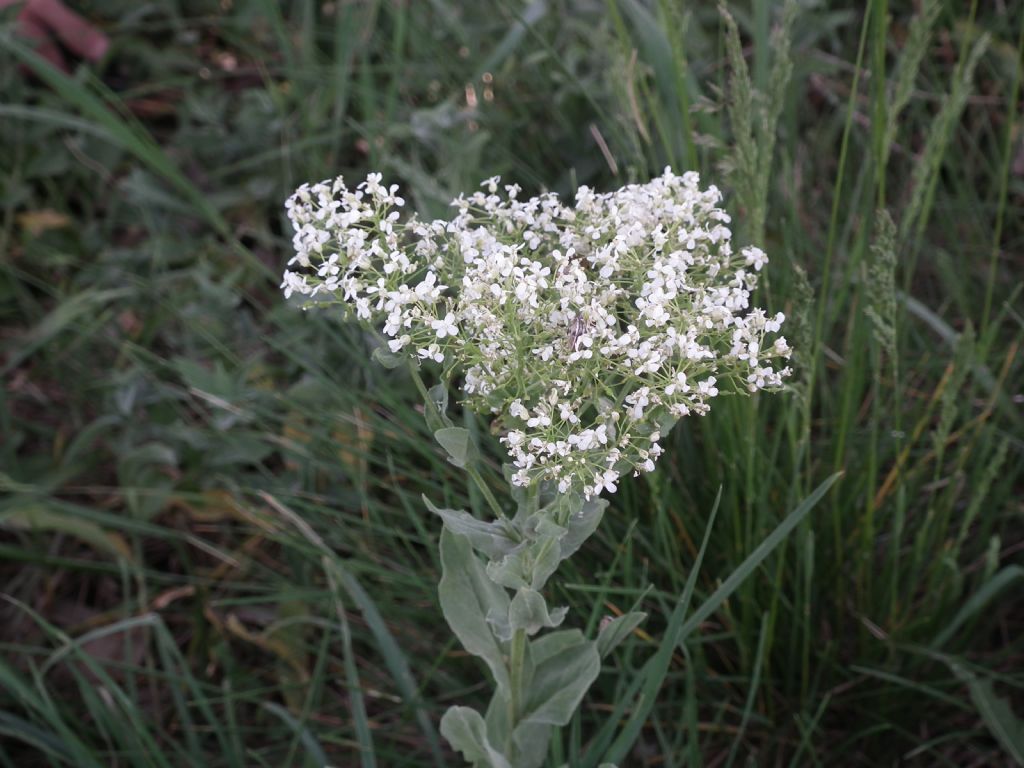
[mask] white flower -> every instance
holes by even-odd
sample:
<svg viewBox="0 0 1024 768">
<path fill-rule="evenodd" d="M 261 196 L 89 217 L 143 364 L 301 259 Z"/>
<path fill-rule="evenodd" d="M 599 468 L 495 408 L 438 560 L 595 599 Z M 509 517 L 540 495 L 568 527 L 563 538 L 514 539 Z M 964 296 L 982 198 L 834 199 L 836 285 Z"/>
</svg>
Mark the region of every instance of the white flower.
<svg viewBox="0 0 1024 768">
<path fill-rule="evenodd" d="M 712 376 L 704 380 L 698 382 L 697 392 L 704 397 L 716 397 L 720 392 L 716 386 L 717 381 L 716 377 Z"/>
<path fill-rule="evenodd" d="M 548 480 L 561 491 L 578 490 L 589 496 L 616 489 L 620 471 L 651 472 L 663 451 L 654 425 L 665 417 L 707 413 L 720 388 L 730 393 L 779 387 L 790 369 L 777 366 L 792 353 L 780 331 L 785 317 L 751 306 L 758 276 L 768 258 L 757 246 L 733 247 L 729 216 L 719 206 L 722 194 L 713 186 L 701 190 L 697 173 L 677 175 L 667 168 L 660 177 L 604 194 L 580 186 L 573 201 L 564 202 L 551 193 L 520 200 L 520 189 L 493 176 L 472 194 L 454 199 L 452 219 L 429 221 L 400 217 L 403 199 L 375 173 L 350 191 L 342 179 L 300 186 L 286 203 L 295 251 L 281 286 L 286 295 L 350 309 L 360 321 L 384 331 L 390 350 L 460 372 L 464 405 L 499 417 L 517 486 Z"/>
<path fill-rule="evenodd" d="M 439 363 L 443 363 L 445 358 L 443 353 L 442 353 L 438 344 L 431 344 L 426 348 L 421 348 L 416 352 L 421 359 L 430 360 Z"/>
<path fill-rule="evenodd" d="M 616 482 L 620 476 L 614 471 L 609 469 L 598 473 L 594 476 L 594 483 L 592 489 L 592 495 L 598 495 L 604 490 L 614 493 L 617 489 Z"/>
<path fill-rule="evenodd" d="M 458 329 L 455 323 L 455 318 L 454 314 L 449 312 L 443 319 L 435 319 L 430 322 L 431 328 L 435 330 L 437 338 L 442 339 L 448 336 L 456 336 L 458 333 Z"/>
<path fill-rule="evenodd" d="M 760 271 L 767 262 L 767 258 L 764 252 L 759 248 L 753 246 L 749 246 L 742 249 L 742 254 L 745 258 L 747 265 L 753 266 L 756 271 Z"/>
<path fill-rule="evenodd" d="M 396 339 L 390 340 L 388 343 L 389 348 L 392 353 L 397 353 L 410 344 L 411 340 L 410 336 L 406 334 L 401 336 Z"/>
</svg>

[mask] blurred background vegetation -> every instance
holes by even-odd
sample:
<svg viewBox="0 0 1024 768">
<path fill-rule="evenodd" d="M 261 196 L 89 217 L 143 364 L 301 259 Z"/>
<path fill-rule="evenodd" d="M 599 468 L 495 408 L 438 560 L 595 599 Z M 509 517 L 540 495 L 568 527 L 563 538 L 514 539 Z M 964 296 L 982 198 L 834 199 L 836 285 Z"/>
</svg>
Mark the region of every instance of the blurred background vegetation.
<svg viewBox="0 0 1024 768">
<path fill-rule="evenodd" d="M 410 381 L 369 361 L 374 341 L 329 315 L 297 311 L 276 288 L 291 246 L 282 201 L 301 182 L 380 169 L 422 213 L 445 216 L 449 199 L 496 173 L 532 192 L 644 181 L 665 167 L 696 169 L 724 189 L 741 238 L 761 242 L 772 259 L 758 302 L 790 316 L 788 335 L 799 354 L 791 392 L 761 399 L 720 402 L 708 417 L 679 424 L 658 473 L 622 485 L 599 532 L 571 562 L 554 599 L 592 633 L 601 617 L 640 606 L 651 615 L 602 675 L 566 736 L 553 746 L 551 766 L 597 764 L 599 731 L 653 651 L 692 566 L 718 492 L 723 495 L 697 582 L 698 605 L 819 482 L 838 469 L 845 475 L 797 532 L 676 650 L 655 707 L 621 767 L 702 765 L 1001 766 L 1024 760 L 1024 379 L 1019 345 L 1024 337 L 1024 148 L 1019 107 L 1024 6 L 1014 2 L 828 2 L 729 2 L 727 17 L 712 3 L 665 0 L 338 0 L 318 2 L 84 0 L 73 5 L 112 38 L 103 62 L 66 75 L 44 66 L 14 34 L 10 13 L 0 29 L 0 535 L 0 766 L 420 766 L 455 764 L 433 727 L 448 704 L 484 698 L 483 670 L 463 654 L 438 617 L 437 521 L 426 514 L 419 495 L 464 509 L 477 502 L 428 437 Z M 501 448 L 481 421 L 497 489 Z"/>
</svg>

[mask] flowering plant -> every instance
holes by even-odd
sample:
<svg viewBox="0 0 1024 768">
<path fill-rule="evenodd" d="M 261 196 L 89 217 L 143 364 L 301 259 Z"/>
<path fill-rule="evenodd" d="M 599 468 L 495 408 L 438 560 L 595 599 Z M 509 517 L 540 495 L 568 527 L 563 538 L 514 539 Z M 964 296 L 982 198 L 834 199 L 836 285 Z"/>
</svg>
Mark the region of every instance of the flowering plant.
<svg viewBox="0 0 1024 768">
<path fill-rule="evenodd" d="M 707 413 L 714 397 L 781 387 L 791 349 L 778 333 L 784 318 L 750 306 L 750 297 L 767 256 L 754 245 L 734 250 L 720 192 L 714 186 L 701 190 L 696 172 L 674 175 L 668 168 L 660 178 L 603 195 L 581 186 L 570 206 L 551 193 L 521 200 L 519 187 L 488 178 L 479 192 L 453 200 L 455 215 L 449 220 L 401 219 L 402 198 L 375 173 L 351 191 L 341 179 L 300 187 L 285 205 L 295 230 L 295 251 L 282 285 L 286 295 L 302 295 L 305 306 L 339 306 L 385 336 L 377 358 L 388 364 L 407 363 L 426 401 L 428 424 L 453 463 L 466 469 L 489 503 L 494 520 L 426 505 L 442 518 L 440 602 L 446 619 L 466 649 L 487 663 L 497 688 L 485 715 L 466 707 L 452 707 L 441 721 L 442 732 L 473 766 L 529 768 L 543 764 L 552 728 L 566 724 L 600 670 L 600 662 L 645 616 L 632 612 L 605 624 L 595 641 L 575 629 L 541 632 L 562 625 L 567 609 L 549 608 L 541 592 L 561 561 L 573 554 L 597 527 L 607 502 L 599 494 L 615 491 L 622 475 L 652 471 L 662 451 L 661 440 L 679 417 Z M 492 415 L 510 461 L 505 472 L 517 510 L 510 517 L 479 474 L 477 450 L 468 431 L 454 426 L 445 412 L 452 386 L 465 407 Z M 440 383 L 428 391 L 419 372 L 425 367 L 439 374 Z"/>
</svg>

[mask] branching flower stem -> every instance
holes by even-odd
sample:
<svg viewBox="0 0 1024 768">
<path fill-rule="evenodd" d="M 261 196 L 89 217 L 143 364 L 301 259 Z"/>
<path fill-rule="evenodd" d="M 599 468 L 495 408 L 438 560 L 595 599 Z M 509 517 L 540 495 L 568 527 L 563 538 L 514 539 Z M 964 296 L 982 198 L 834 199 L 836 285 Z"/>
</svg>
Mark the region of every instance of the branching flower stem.
<svg viewBox="0 0 1024 768">
<path fill-rule="evenodd" d="M 466 471 L 483 496 L 497 519 L 505 520 L 506 516 L 500 504 L 476 467 L 467 465 Z M 441 415 L 437 410 L 436 405 L 431 397 L 419 371 L 417 363 L 410 360 L 408 367 L 418 390 L 425 403 L 425 407 L 433 410 L 439 420 Z"/>
<path fill-rule="evenodd" d="M 702 187 L 695 171 L 677 175 L 667 168 L 660 177 L 603 195 L 581 186 L 570 204 L 549 193 L 523 200 L 518 186 L 487 179 L 479 192 L 455 199 L 452 220 L 401 219 L 402 197 L 375 173 L 351 190 L 341 178 L 300 187 L 285 205 L 295 229 L 295 255 L 281 285 L 287 296 L 302 295 L 305 308 L 343 306 L 384 342 L 373 356 L 391 368 L 405 360 L 423 403 L 426 425 L 453 465 L 465 470 L 491 512 L 440 508 L 424 497 L 429 510 L 441 517 L 439 601 L 443 616 L 468 652 L 484 661 L 496 685 L 485 711 L 455 704 L 441 717 L 440 733 L 475 768 L 541 768 L 556 730 L 569 724 L 609 653 L 643 621 L 645 614 L 634 611 L 603 622 L 596 639 L 564 624 L 568 606 L 549 606 L 543 592 L 554 573 L 597 530 L 608 502 L 599 496 L 616 491 L 622 475 L 652 472 L 663 450 L 660 441 L 680 417 L 706 414 L 715 396 L 781 388 L 791 350 L 779 332 L 785 317 L 750 305 L 766 255 L 756 246 L 734 248 L 719 189 Z M 472 422 L 457 427 L 446 412 L 452 383 L 463 409 L 493 417 L 509 461 L 502 469 L 510 485 L 505 510 L 482 475 L 482 459 Z M 424 366 L 437 385 L 428 389 L 421 372 Z"/>
</svg>

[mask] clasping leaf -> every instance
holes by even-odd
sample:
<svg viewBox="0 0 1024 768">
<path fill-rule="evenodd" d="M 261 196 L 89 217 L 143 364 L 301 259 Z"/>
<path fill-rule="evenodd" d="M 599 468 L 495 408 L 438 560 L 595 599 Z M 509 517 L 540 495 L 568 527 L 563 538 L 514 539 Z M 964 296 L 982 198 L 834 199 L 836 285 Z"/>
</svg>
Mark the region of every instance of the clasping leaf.
<svg viewBox="0 0 1024 768">
<path fill-rule="evenodd" d="M 490 579 L 473 550 L 467 537 L 451 532 L 446 526 L 442 531 L 440 542 L 442 577 L 439 587 L 440 604 L 446 620 L 467 651 L 483 659 L 488 666 L 498 686 L 507 689 L 509 682 L 502 649 L 486 618 L 492 611 L 499 615 L 507 615 L 510 603 L 507 592 Z"/>
<path fill-rule="evenodd" d="M 485 721 L 477 711 L 469 707 L 453 706 L 446 711 L 441 721 L 440 728 L 442 735 L 446 738 L 453 748 L 462 753 L 465 760 L 479 768 L 513 768 L 507 759 L 491 745 L 487 735 Z"/>
</svg>

